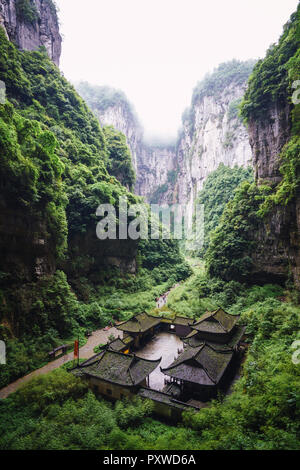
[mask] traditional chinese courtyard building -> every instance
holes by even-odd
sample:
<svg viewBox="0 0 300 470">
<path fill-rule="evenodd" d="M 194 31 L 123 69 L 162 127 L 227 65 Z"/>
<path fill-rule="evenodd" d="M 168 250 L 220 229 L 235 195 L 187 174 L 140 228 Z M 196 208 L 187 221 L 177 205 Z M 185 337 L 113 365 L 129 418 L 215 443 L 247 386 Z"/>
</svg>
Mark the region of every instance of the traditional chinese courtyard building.
<svg viewBox="0 0 300 470">
<path fill-rule="evenodd" d="M 208 343 L 203 343 L 196 347 L 187 347 L 181 355 L 168 367 L 161 370 L 164 374 L 170 376 L 172 381 L 179 385 L 181 390 L 181 395 L 186 399 L 196 398 L 202 401 L 206 401 L 217 395 L 217 391 L 220 390 L 225 383 L 227 374 L 235 352 L 230 348 L 216 349 Z"/>
<path fill-rule="evenodd" d="M 119 325 L 118 324 L 118 329 L 133 338 L 133 345 L 137 350 L 141 343 L 146 341 L 152 337 L 156 329 L 160 324 L 161 320 L 160 318 L 149 315 L 146 313 L 142 313 L 137 315 L 129 320 Z"/>
<path fill-rule="evenodd" d="M 144 343 L 153 337 L 154 334 L 159 331 L 167 331 L 175 334 L 180 337 L 184 337 L 192 331 L 190 324 L 192 319 L 176 315 L 174 318 L 164 318 L 152 316 L 146 313 L 142 313 L 119 325 L 118 324 L 118 329 L 124 333 L 128 337 L 132 338 L 131 347 L 138 349 L 142 343 Z"/>
<path fill-rule="evenodd" d="M 186 399 L 191 399 L 194 397 L 206 401 L 216 396 L 218 391 L 226 388 L 226 384 L 228 384 L 232 370 L 232 366 L 238 350 L 240 342 L 244 334 L 244 328 L 238 325 L 240 317 L 231 315 L 220 308 L 218 310 L 204 314 L 201 319 L 190 324 L 192 330 L 183 340 L 186 346 L 184 352 L 168 367 L 162 370 L 163 373 L 171 377 L 171 382 L 180 386 L 181 394 Z"/>
<path fill-rule="evenodd" d="M 171 418 L 178 417 L 182 411 L 191 408 L 198 409 L 207 406 L 207 401 L 216 396 L 219 390 L 225 390 L 230 381 L 238 353 L 240 343 L 244 333 L 244 328 L 238 325 L 240 317 L 231 315 L 220 308 L 213 312 L 208 312 L 199 319 L 192 322 L 190 318 L 179 316 L 157 317 L 144 313 L 138 315 L 118 325 L 120 336 L 112 341 L 99 353 L 73 370 L 73 373 L 86 379 L 95 393 L 100 394 L 115 400 L 120 399 L 138 394 L 143 398 L 151 399 L 155 405 L 154 410 L 160 415 Z M 184 344 L 184 348 L 168 367 L 160 368 L 160 372 L 165 375 L 165 387 L 161 390 L 154 390 L 149 387 L 149 377 L 152 372 L 156 373 L 162 359 L 152 360 L 138 357 L 139 350 L 158 333 L 172 333 L 180 337 Z M 131 353 L 136 350 L 136 355 Z"/>
<path fill-rule="evenodd" d="M 237 324 L 240 319 L 239 315 L 235 316 L 230 314 L 226 312 L 221 308 L 220 308 L 212 312 L 208 312 L 203 315 L 199 320 L 189 324 L 193 330 L 189 336 L 196 336 L 202 340 L 209 342 L 226 344 L 230 341 L 237 330 Z"/>
<path fill-rule="evenodd" d="M 73 371 L 74 374 L 87 380 L 92 389 L 96 394 L 100 394 L 115 400 L 119 399 L 128 398 L 135 395 L 141 386 L 147 386 L 147 379 L 153 370 L 159 366 L 161 359 L 152 361 L 140 358 L 135 355 L 117 352 L 111 349 L 106 349 L 83 363 Z"/>
</svg>

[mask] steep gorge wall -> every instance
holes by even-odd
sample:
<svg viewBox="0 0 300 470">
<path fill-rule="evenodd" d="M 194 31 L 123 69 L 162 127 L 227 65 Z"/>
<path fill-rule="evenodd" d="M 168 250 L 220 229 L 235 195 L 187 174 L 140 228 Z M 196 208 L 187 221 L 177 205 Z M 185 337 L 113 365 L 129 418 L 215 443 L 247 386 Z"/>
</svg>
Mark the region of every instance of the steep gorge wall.
<svg viewBox="0 0 300 470">
<path fill-rule="evenodd" d="M 258 63 L 249 82 L 242 111 L 244 116 L 248 121 L 248 128 L 253 157 L 257 185 L 269 186 L 269 194 L 266 198 L 263 212 L 264 216 L 259 224 L 259 228 L 252 236 L 256 243 L 256 250 L 251 254 L 254 264 L 253 277 L 265 282 L 268 278 L 272 281 L 276 280 L 283 281 L 293 279 L 296 286 L 300 289 L 300 201 L 299 178 L 300 132 L 299 124 L 300 106 L 292 98 L 295 81 L 299 79 L 300 49 L 300 4 L 297 10 L 284 27 L 283 32 L 278 44 L 271 46 L 267 53 L 266 58 Z"/>
<path fill-rule="evenodd" d="M 101 125 L 102 126 L 110 125 L 125 135 L 127 140 L 128 145 L 131 151 L 133 165 L 137 173 L 137 155 L 142 144 L 143 134 L 138 122 L 128 108 L 122 103 L 118 103 L 112 106 L 102 109 L 98 107 L 92 106 L 87 98 L 87 103 L 91 106 Z M 86 100 L 86 97 L 79 88 L 79 91 Z"/>
<path fill-rule="evenodd" d="M 253 236 L 257 243 L 257 249 L 252 255 L 255 268 L 252 276 L 262 282 L 268 280 L 284 282 L 291 274 L 297 287 L 300 289 L 300 192 L 287 206 L 274 207 L 264 219 L 258 230 Z M 256 179 L 259 184 L 277 184 L 283 179 L 280 170 L 281 162 L 280 153 L 291 137 L 291 105 L 287 103 L 283 105 L 276 103 L 265 110 L 265 116 L 263 121 L 257 120 L 249 120 L 249 134 L 253 157 Z"/>
<path fill-rule="evenodd" d="M 179 141 L 177 152 L 177 160 L 178 174 L 176 188 L 178 202 L 187 206 L 187 217 L 191 224 L 195 204 L 198 192 L 203 188 L 203 184 L 210 173 L 217 169 L 220 163 L 230 167 L 238 166 L 245 167 L 252 165 L 252 156 L 247 131 L 239 117 L 235 108 L 244 94 L 246 87 L 246 83 L 239 85 L 233 83 L 213 96 L 204 96 L 196 101 L 191 111 L 190 120 L 184 119 L 182 135 Z"/>
<path fill-rule="evenodd" d="M 147 202 L 152 202 L 163 203 L 173 199 L 172 192 L 172 188 L 163 188 L 168 182 L 168 176 L 171 172 L 176 170 L 176 151 L 175 146 L 166 147 L 162 146 L 149 145 L 144 142 L 143 133 L 142 129 L 139 123 L 128 110 L 127 107 L 120 103 L 108 107 L 104 109 L 93 107 L 94 113 L 98 118 L 102 126 L 107 125 L 112 125 L 126 136 L 127 142 L 131 152 L 134 167 L 136 174 L 136 178 L 135 193 L 144 197 Z M 160 188 L 166 190 L 160 192 Z M 157 197 L 154 195 L 157 191 Z"/>
<path fill-rule="evenodd" d="M 171 198 L 171 188 L 169 188 L 169 194 L 165 195 L 166 191 L 159 192 L 159 189 L 168 183 L 168 176 L 171 172 L 176 170 L 176 151 L 175 146 L 164 147 L 147 145 L 144 141 L 142 128 L 139 122 L 126 99 L 121 93 L 116 91 L 111 104 L 92 97 L 93 87 L 87 84 L 79 84 L 77 88 L 79 92 L 91 108 L 102 126 L 110 125 L 125 135 L 132 157 L 132 161 L 136 175 L 135 193 L 144 197 L 147 202 L 152 202 L 154 193 L 158 190 L 156 202 L 165 202 Z M 105 92 L 105 87 L 101 87 L 104 93 L 109 93 L 114 92 L 109 89 Z M 99 87 L 94 88 L 99 94 Z"/>
<path fill-rule="evenodd" d="M 0 24 L 4 29 L 8 39 L 16 44 L 19 49 L 26 50 L 37 50 L 39 47 L 44 46 L 53 62 L 58 66 L 60 61 L 62 39 L 59 31 L 59 27 L 56 9 L 51 0 L 26 0 L 22 2 L 29 10 L 20 7 L 18 0 L 0 0 Z M 24 11 L 32 12 L 26 14 Z"/>
<path fill-rule="evenodd" d="M 137 181 L 135 190 L 137 194 L 144 196 L 147 202 L 155 204 L 175 203 L 177 202 L 176 193 L 174 190 L 174 178 L 176 177 L 177 169 L 176 149 L 175 146 L 166 147 L 142 144 L 139 148 L 137 163 Z M 172 180 L 172 174 L 173 176 L 173 183 Z"/>
<path fill-rule="evenodd" d="M 97 100 L 92 92 L 93 87 L 88 86 L 89 93 L 79 85 L 79 91 L 95 113 L 102 125 L 112 125 L 125 134 L 130 148 L 137 177 L 135 189 L 136 194 L 143 196 L 147 202 L 163 204 L 170 204 L 177 203 L 186 205 L 186 216 L 191 226 L 196 198 L 208 175 L 218 167 L 220 163 L 232 167 L 236 165 L 245 167 L 251 165 L 252 157 L 247 130 L 238 115 L 238 106 L 245 92 L 247 80 L 254 64 L 233 61 L 222 65 L 209 77 L 207 88 L 203 94 L 193 101 L 188 113 L 183 119 L 183 126 L 180 132 L 176 145 L 164 146 L 151 145 L 144 142 L 143 133 L 136 117 L 129 111 L 130 107 L 123 94 L 121 101 L 116 98 L 121 93 L 116 91 L 113 98 L 111 89 L 109 97 L 111 104 L 107 105 L 108 100 Z M 217 88 L 214 81 L 219 78 L 219 68 L 223 72 L 224 67 L 227 74 L 229 69 L 230 77 L 225 81 L 217 82 Z"/>
<path fill-rule="evenodd" d="M 42 275 L 52 274 L 56 268 L 55 243 L 49 239 L 49 228 L 44 214 L 30 213 L 16 205 L 14 199 L 6 200 L 5 195 L 6 188 L 4 184 L 1 188 L 0 203 L 0 239 L 1 267 L 4 274 L 3 283 L 22 283 L 29 282 Z M 22 2 L 15 0 L 0 0 L 0 26 L 4 31 L 6 38 L 22 50 L 35 50 L 44 45 L 52 61 L 58 66 L 61 53 L 61 40 L 56 10 L 51 0 L 30 0 Z M 30 11 L 33 15 L 30 20 L 19 5 L 30 6 Z M 4 48 L 1 48 L 1 53 L 5 53 Z M 0 79 L 6 80 L 1 74 Z M 6 271 L 9 266 L 9 276 Z"/>
</svg>

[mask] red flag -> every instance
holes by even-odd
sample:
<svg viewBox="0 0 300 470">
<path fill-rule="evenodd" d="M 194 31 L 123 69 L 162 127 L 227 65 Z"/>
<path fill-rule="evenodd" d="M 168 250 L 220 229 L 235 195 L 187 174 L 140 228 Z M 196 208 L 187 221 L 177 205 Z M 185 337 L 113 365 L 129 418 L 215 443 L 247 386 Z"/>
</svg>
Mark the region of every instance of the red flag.
<svg viewBox="0 0 300 470">
<path fill-rule="evenodd" d="M 77 340 L 75 340 L 74 345 L 74 360 L 77 359 L 78 359 L 79 355 L 79 341 Z"/>
</svg>

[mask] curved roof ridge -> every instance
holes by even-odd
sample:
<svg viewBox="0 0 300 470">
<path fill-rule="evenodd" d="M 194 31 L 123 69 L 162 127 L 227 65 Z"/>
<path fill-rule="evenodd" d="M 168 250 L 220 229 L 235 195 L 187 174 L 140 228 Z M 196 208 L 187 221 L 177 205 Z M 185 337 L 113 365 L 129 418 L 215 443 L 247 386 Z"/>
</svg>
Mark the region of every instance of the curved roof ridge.
<svg viewBox="0 0 300 470">
<path fill-rule="evenodd" d="M 110 345 L 117 341 L 121 341 L 124 345 L 126 345 L 123 340 L 122 337 L 121 339 L 119 335 L 118 337 L 112 340 L 111 342 L 107 343 L 107 345 Z"/>
<path fill-rule="evenodd" d="M 186 361 L 189 360 L 194 359 L 197 354 L 200 353 L 205 345 L 205 343 L 203 343 L 198 346 L 193 349 L 195 349 L 199 349 L 189 358 L 181 358 L 181 360 L 180 361 L 180 356 L 184 354 L 184 352 L 179 355 L 178 358 L 171 363 L 171 365 L 165 368 L 161 368 L 162 373 L 163 372 L 173 368 L 174 367 L 182 364 Z M 173 363 L 177 361 L 178 361 L 175 366 Z M 190 349 L 192 349 L 194 348 L 190 347 Z"/>
<path fill-rule="evenodd" d="M 212 378 L 207 369 L 205 366 L 204 367 L 202 363 L 201 366 L 211 381 L 215 384 L 218 382 L 217 380 Z"/>
<path fill-rule="evenodd" d="M 209 342 L 205 341 L 205 345 L 207 346 L 214 351 L 218 353 L 220 352 L 220 349 L 216 348 Z M 222 349 L 221 352 L 223 353 L 230 352 L 234 351 L 232 350 L 234 349 L 228 346 L 228 349 Z M 223 345 L 226 346 L 228 345 Z"/>
<path fill-rule="evenodd" d="M 93 356 L 92 356 L 84 361 L 84 362 L 80 364 L 80 368 L 83 367 L 87 367 L 94 364 L 98 361 L 99 362 L 102 358 L 103 357 L 106 350 L 107 349 L 103 349 L 100 353 L 98 353 Z M 93 360 L 94 358 L 94 361 L 92 362 L 89 361 Z M 89 364 L 85 364 L 88 362 L 90 362 Z"/>
<path fill-rule="evenodd" d="M 158 319 L 162 319 L 162 317 L 153 315 L 149 313 L 145 312 L 144 312 L 146 315 L 152 318 Z"/>
<path fill-rule="evenodd" d="M 147 362 L 153 363 L 158 362 L 158 363 L 161 362 L 162 358 L 162 356 L 158 359 L 150 359 L 141 357 L 137 355 L 134 356 L 138 359 L 140 359 Z"/>
<path fill-rule="evenodd" d="M 132 366 L 132 364 L 136 361 L 136 357 L 133 353 L 133 355 L 126 355 L 126 356 L 131 358 L 131 360 L 126 370 L 127 371 L 129 371 L 131 366 Z"/>
<path fill-rule="evenodd" d="M 217 318 L 215 318 L 215 316 L 218 311 L 216 311 L 214 315 L 213 315 L 215 319 L 222 329 L 223 329 L 225 333 L 227 333 L 231 330 L 229 330 L 225 327 L 223 325 Z"/>
<path fill-rule="evenodd" d="M 131 373 L 130 367 L 131 363 L 130 364 L 128 370 L 127 370 L 129 374 L 131 382 L 132 382 L 132 385 L 136 384 L 135 383 Z"/>
</svg>

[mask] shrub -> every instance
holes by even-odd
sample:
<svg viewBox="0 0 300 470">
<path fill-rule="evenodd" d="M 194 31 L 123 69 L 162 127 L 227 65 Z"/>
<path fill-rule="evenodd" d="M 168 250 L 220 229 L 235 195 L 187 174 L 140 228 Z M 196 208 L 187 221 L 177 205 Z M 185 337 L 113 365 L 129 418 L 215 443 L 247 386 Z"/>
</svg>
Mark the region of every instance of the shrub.
<svg viewBox="0 0 300 470">
<path fill-rule="evenodd" d="M 39 17 L 37 9 L 35 3 L 31 0 L 17 0 L 16 5 L 16 9 L 18 18 L 26 23 L 30 24 L 34 24 L 38 19 Z"/>
</svg>

